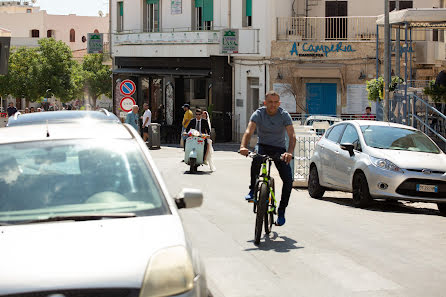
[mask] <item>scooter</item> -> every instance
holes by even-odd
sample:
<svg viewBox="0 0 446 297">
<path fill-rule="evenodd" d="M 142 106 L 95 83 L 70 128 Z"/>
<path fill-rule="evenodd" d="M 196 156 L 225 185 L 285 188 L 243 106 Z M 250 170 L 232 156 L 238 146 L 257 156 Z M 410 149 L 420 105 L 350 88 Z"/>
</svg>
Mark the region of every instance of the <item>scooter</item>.
<svg viewBox="0 0 446 297">
<path fill-rule="evenodd" d="M 196 173 L 199 166 L 204 164 L 205 149 L 205 145 L 206 139 L 209 135 L 203 134 L 199 135 L 199 136 L 189 133 L 187 138 L 185 142 L 185 151 L 184 162 L 190 166 L 190 173 Z"/>
</svg>

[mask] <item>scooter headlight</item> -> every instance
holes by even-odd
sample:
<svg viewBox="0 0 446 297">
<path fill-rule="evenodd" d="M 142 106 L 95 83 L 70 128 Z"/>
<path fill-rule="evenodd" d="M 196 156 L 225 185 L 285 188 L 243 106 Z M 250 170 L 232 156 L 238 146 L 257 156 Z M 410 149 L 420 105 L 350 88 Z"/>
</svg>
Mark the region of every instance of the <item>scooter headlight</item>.
<svg viewBox="0 0 446 297">
<path fill-rule="evenodd" d="M 381 158 L 377 158 L 370 156 L 370 159 L 373 165 L 379 168 L 392 171 L 398 172 L 402 172 L 402 171 L 397 165 L 386 159 Z"/>
</svg>

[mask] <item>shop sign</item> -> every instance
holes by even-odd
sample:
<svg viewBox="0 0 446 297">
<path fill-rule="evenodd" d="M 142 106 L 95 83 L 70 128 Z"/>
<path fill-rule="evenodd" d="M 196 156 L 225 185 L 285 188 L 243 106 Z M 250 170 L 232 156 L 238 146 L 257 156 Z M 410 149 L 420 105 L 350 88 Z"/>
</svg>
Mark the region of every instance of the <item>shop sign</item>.
<svg viewBox="0 0 446 297">
<path fill-rule="evenodd" d="M 290 52 L 291 56 L 295 55 L 299 57 L 327 57 L 331 53 L 350 53 L 357 51 L 351 47 L 353 46 L 347 43 L 346 45 L 341 42 L 334 44 L 329 45 L 308 43 L 306 42 L 301 46 L 296 42 L 294 42 L 292 48 Z"/>
<path fill-rule="evenodd" d="M 230 29 L 226 30 L 222 30 L 221 33 L 221 53 L 224 54 L 231 54 L 238 53 L 239 51 L 239 31 L 236 29 Z"/>
<path fill-rule="evenodd" d="M 103 53 L 103 34 L 101 33 L 88 33 L 87 36 L 87 42 L 88 40 L 87 46 L 87 50 L 88 54 L 97 53 Z"/>
<path fill-rule="evenodd" d="M 171 0 L 171 15 L 177 15 L 182 14 L 182 0 Z"/>
</svg>

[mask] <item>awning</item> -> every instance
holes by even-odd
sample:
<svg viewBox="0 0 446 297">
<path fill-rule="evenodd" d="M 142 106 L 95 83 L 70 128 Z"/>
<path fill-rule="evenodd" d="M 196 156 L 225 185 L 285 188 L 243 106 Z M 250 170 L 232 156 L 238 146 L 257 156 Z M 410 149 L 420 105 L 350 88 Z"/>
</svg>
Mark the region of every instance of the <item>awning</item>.
<svg viewBox="0 0 446 297">
<path fill-rule="evenodd" d="M 393 11 L 389 13 L 389 24 L 400 24 L 409 23 L 410 26 L 415 27 L 422 27 L 429 28 L 442 27 L 446 26 L 446 8 L 418 8 L 414 9 L 406 9 L 397 11 Z M 379 15 L 377 21 L 377 25 L 384 25 L 384 15 Z"/>
<path fill-rule="evenodd" d="M 179 68 L 173 69 L 163 69 L 159 68 L 155 69 L 146 69 L 124 68 L 113 69 L 113 74 L 141 75 L 167 75 L 182 76 L 205 77 L 210 77 L 212 73 L 207 69 L 183 69 Z"/>
</svg>

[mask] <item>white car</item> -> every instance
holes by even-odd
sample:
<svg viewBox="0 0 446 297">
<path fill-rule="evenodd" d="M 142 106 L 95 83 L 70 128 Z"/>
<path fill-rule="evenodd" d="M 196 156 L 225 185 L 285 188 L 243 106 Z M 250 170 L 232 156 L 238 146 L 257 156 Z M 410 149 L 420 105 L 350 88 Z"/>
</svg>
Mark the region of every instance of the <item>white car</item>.
<svg viewBox="0 0 446 297">
<path fill-rule="evenodd" d="M 199 190 L 183 190 L 175 200 L 170 196 L 144 142 L 132 127 L 112 121 L 103 121 L 91 119 L 86 120 L 18 126 L 1 129 L 0 144 L 0 295 L 29 296 L 203 296 L 208 296 L 205 274 L 197 253 L 188 243 L 177 209 L 201 206 L 203 195 Z"/>
<path fill-rule="evenodd" d="M 354 204 L 360 207 L 367 206 L 372 199 L 388 199 L 431 202 L 437 203 L 439 209 L 442 214 L 446 214 L 446 156 L 432 140 L 422 132 L 411 127 L 392 123 L 361 120 L 340 122 L 330 127 L 318 143 L 310 162 L 310 172 L 308 184 L 308 190 L 311 197 L 318 198 L 322 197 L 325 191 L 329 189 L 352 192 Z"/>
</svg>

